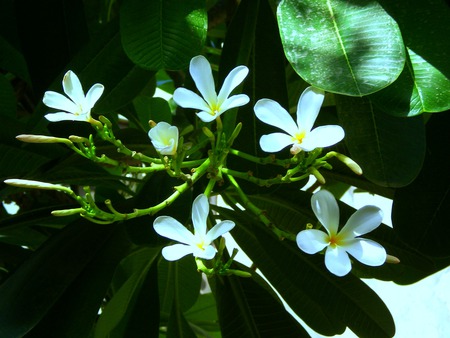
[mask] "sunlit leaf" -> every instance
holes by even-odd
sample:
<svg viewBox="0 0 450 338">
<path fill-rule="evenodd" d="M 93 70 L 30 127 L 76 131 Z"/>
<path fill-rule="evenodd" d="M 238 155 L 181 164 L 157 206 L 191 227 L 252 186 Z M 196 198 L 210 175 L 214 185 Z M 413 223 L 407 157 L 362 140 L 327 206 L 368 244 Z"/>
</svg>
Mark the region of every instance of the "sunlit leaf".
<svg viewBox="0 0 450 338">
<path fill-rule="evenodd" d="M 384 10 L 377 1 L 369 0 L 356 1 L 336 0 L 328 0 L 288 1 L 284 0 L 278 7 L 278 19 L 280 27 L 280 32 L 287 58 L 299 75 L 307 82 L 326 91 L 353 96 L 361 96 L 375 92 L 385 87 L 394 81 L 402 71 L 405 60 L 405 52 L 400 31 L 396 23 Z"/>
</svg>

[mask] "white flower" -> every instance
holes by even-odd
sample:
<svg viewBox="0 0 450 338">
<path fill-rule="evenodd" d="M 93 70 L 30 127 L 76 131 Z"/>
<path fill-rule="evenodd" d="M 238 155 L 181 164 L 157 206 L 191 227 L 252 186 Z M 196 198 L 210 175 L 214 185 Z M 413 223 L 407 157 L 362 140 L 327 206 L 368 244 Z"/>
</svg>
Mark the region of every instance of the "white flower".
<svg viewBox="0 0 450 338">
<path fill-rule="evenodd" d="M 207 197 L 201 194 L 194 200 L 192 210 L 192 219 L 194 230 L 194 235 L 184 226 L 175 219 L 168 216 L 161 216 L 156 218 L 153 225 L 156 232 L 162 236 L 183 243 L 168 246 L 163 248 L 162 254 L 165 259 L 171 261 L 177 260 L 188 254 L 193 254 L 193 256 L 205 259 L 211 259 L 216 255 L 216 250 L 211 243 L 220 236 L 228 232 L 235 226 L 234 222 L 226 220 L 217 224 L 207 232 L 207 218 L 209 211 L 209 205 Z"/>
<path fill-rule="evenodd" d="M 204 122 L 211 122 L 227 110 L 247 104 L 250 98 L 244 94 L 240 94 L 229 97 L 231 93 L 244 79 L 247 75 L 249 71 L 246 66 L 238 66 L 231 71 L 226 78 L 218 95 L 216 94 L 214 81 L 210 64 L 206 58 L 202 56 L 195 56 L 190 63 L 190 73 L 202 97 L 190 90 L 183 88 L 177 88 L 174 93 L 173 98 L 178 105 L 185 108 L 191 108 L 201 110 L 196 115 Z"/>
<path fill-rule="evenodd" d="M 264 135 L 260 138 L 260 147 L 266 152 L 277 152 L 290 145 L 292 154 L 297 154 L 302 150 L 307 151 L 311 151 L 317 148 L 328 147 L 342 140 L 345 134 L 343 128 L 337 125 L 330 125 L 322 126 L 312 129 L 324 99 L 324 92 L 314 87 L 308 87 L 302 94 L 298 102 L 297 111 L 297 124 L 288 112 L 278 102 L 268 99 L 262 99 L 257 102 L 254 107 L 255 114 L 262 122 L 282 129 L 285 133 L 275 133 Z"/>
<path fill-rule="evenodd" d="M 85 96 L 79 79 L 75 73 L 70 70 L 64 75 L 62 83 L 64 92 L 69 98 L 59 93 L 51 91 L 46 91 L 44 95 L 43 102 L 47 107 L 58 109 L 62 111 L 45 115 L 45 118 L 52 122 L 68 120 L 73 121 L 81 121 L 90 122 L 91 118 L 90 111 L 103 93 L 104 89 L 103 85 L 98 83 L 93 85 Z"/>
<path fill-rule="evenodd" d="M 313 211 L 328 233 L 315 229 L 302 230 L 297 236 L 296 240 L 300 249 L 309 254 L 314 254 L 326 248 L 325 257 L 325 265 L 329 271 L 338 276 L 343 276 L 349 273 L 351 269 L 351 263 L 348 253 L 362 263 L 371 266 L 381 266 L 386 260 L 386 251 L 381 245 L 374 241 L 357 237 L 371 231 L 378 227 L 382 221 L 382 212 L 378 207 L 372 206 L 365 206 L 354 213 L 348 220 L 344 227 L 338 233 L 339 217 L 339 210 L 338 205 L 333 195 L 329 192 L 325 190 L 321 190 L 312 196 L 311 203 Z"/>
<path fill-rule="evenodd" d="M 156 126 L 151 129 L 148 134 L 155 149 L 162 155 L 174 155 L 177 151 L 179 132 L 177 126 L 172 126 L 168 123 L 164 122 L 159 122 Z"/>
</svg>

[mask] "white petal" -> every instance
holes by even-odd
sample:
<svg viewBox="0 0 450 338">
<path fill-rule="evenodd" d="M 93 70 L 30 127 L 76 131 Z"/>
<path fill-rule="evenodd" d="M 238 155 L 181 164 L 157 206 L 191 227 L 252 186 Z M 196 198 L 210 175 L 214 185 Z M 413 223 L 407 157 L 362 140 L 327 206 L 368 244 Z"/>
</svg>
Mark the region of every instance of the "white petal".
<svg viewBox="0 0 450 338">
<path fill-rule="evenodd" d="M 92 109 L 96 103 L 103 93 L 104 91 L 104 86 L 101 84 L 94 84 L 89 90 L 87 94 L 86 95 L 86 101 L 85 101 L 88 106 L 88 109 Z"/>
<path fill-rule="evenodd" d="M 328 244 L 328 237 L 326 233 L 322 231 L 315 229 L 309 229 L 301 231 L 297 234 L 296 240 L 298 247 L 303 251 L 309 254 L 314 254 L 324 249 Z"/>
<path fill-rule="evenodd" d="M 242 83 L 242 82 L 248 74 L 249 70 L 246 66 L 238 66 L 231 71 L 225 79 L 218 95 L 218 102 L 220 106 L 228 97 L 231 93 L 238 85 Z"/>
<path fill-rule="evenodd" d="M 44 116 L 47 120 L 51 122 L 68 121 L 79 121 L 88 122 L 90 116 L 86 115 L 75 115 L 70 113 L 60 112 L 56 112 L 58 113 L 53 113 L 47 114 Z"/>
<path fill-rule="evenodd" d="M 71 100 L 77 104 L 82 104 L 84 101 L 85 97 L 80 80 L 76 74 L 70 70 L 64 75 L 62 83 L 64 91 L 70 98 Z"/>
<path fill-rule="evenodd" d="M 318 115 L 325 96 L 323 91 L 319 89 L 312 87 L 307 87 L 304 91 L 300 97 L 297 107 L 297 124 L 299 129 L 308 132 L 311 130 Z"/>
<path fill-rule="evenodd" d="M 202 95 L 205 100 L 211 105 L 215 104 L 217 101 L 217 94 L 216 96 L 214 81 L 210 64 L 205 57 L 200 55 L 193 58 L 190 63 L 190 73 L 199 91 Z"/>
<path fill-rule="evenodd" d="M 312 196 L 311 201 L 312 210 L 320 222 L 326 229 L 329 235 L 333 235 L 337 234 L 339 223 L 339 208 L 335 198 L 329 191 L 325 190 L 321 190 Z"/>
<path fill-rule="evenodd" d="M 192 220 L 195 231 L 195 235 L 202 237 L 205 237 L 206 233 L 207 225 L 206 225 L 209 212 L 209 204 L 208 199 L 205 195 L 201 194 L 193 201 L 192 212 Z"/>
<path fill-rule="evenodd" d="M 51 108 L 57 109 L 69 112 L 74 114 L 78 112 L 79 112 L 79 107 L 73 102 L 63 95 L 59 93 L 51 91 L 46 91 L 43 98 L 43 103 L 47 106 Z"/>
<path fill-rule="evenodd" d="M 170 261 L 174 261 L 179 259 L 189 254 L 193 254 L 193 247 L 189 246 L 190 245 L 179 244 L 175 244 L 173 245 L 164 247 L 162 250 L 162 255 L 166 260 Z"/>
<path fill-rule="evenodd" d="M 159 235 L 182 243 L 190 245 L 195 244 L 195 238 L 193 234 L 185 227 L 175 219 L 169 216 L 160 216 L 155 219 L 153 225 L 154 229 Z"/>
<path fill-rule="evenodd" d="M 213 259 L 216 253 L 216 249 L 211 245 L 208 245 L 204 250 L 199 248 L 198 247 L 194 249 L 193 255 L 196 257 L 202 258 L 205 259 Z"/>
<path fill-rule="evenodd" d="M 277 102 L 273 100 L 267 99 L 261 99 L 255 104 L 254 109 L 256 115 L 258 119 L 265 123 L 276 127 L 281 129 L 291 135 L 294 136 L 298 133 L 298 128 L 294 120 L 290 114 Z"/>
<path fill-rule="evenodd" d="M 350 217 L 345 225 L 340 232 L 340 235 L 344 237 L 354 237 L 362 235 L 367 233 L 375 229 L 381 224 L 383 216 L 381 209 L 375 206 L 365 206 L 358 210 Z"/>
<path fill-rule="evenodd" d="M 339 142 L 344 138 L 345 134 L 343 128 L 337 125 L 329 125 L 325 126 L 321 126 L 312 130 L 309 134 L 307 134 L 300 145 L 301 148 L 306 151 L 311 151 L 317 148 L 329 147 Z"/>
<path fill-rule="evenodd" d="M 174 139 L 170 139 L 167 145 L 165 142 L 164 144 L 153 140 L 151 141 L 155 149 L 162 155 L 173 155 L 176 153 L 177 149 L 177 147 Z"/>
<path fill-rule="evenodd" d="M 383 246 L 376 242 L 368 239 L 357 238 L 353 240 L 349 243 L 341 246 L 356 259 L 362 263 L 366 265 L 373 266 L 379 266 L 385 263 L 386 259 L 386 251 Z"/>
<path fill-rule="evenodd" d="M 188 108 L 202 110 L 210 111 L 211 109 L 204 99 L 192 91 L 184 88 L 177 88 L 174 93 L 173 98 L 176 104 L 184 108 Z"/>
<path fill-rule="evenodd" d="M 209 230 L 207 234 L 206 235 L 206 243 L 210 243 L 219 237 L 233 229 L 235 225 L 235 223 L 231 221 L 227 220 L 226 220 L 217 224 Z"/>
<path fill-rule="evenodd" d="M 197 112 L 196 114 L 203 122 L 208 123 L 216 119 L 220 114 L 213 114 L 213 115 L 208 112 L 210 111 L 199 111 L 201 112 Z"/>
<path fill-rule="evenodd" d="M 351 262 L 349 257 L 345 250 L 339 246 L 335 247 L 328 246 L 325 255 L 325 264 L 328 270 L 332 273 L 340 277 L 341 277 L 349 273 L 351 269 Z"/>
<path fill-rule="evenodd" d="M 221 104 L 220 109 L 220 114 L 221 114 L 227 110 L 237 107 L 238 107 L 242 106 L 248 103 L 250 99 L 247 95 L 243 94 L 239 94 L 231 97 L 226 100 Z"/>
<path fill-rule="evenodd" d="M 283 133 L 273 133 L 271 134 L 261 136 L 260 141 L 260 146 L 263 151 L 268 152 L 277 152 L 290 145 L 294 143 L 291 136 Z"/>
</svg>

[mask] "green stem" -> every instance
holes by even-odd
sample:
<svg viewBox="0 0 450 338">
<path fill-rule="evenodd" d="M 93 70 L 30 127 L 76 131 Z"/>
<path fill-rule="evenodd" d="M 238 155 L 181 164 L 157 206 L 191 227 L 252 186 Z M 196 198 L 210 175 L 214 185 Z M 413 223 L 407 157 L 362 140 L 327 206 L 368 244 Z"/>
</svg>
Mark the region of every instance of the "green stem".
<svg viewBox="0 0 450 338">
<path fill-rule="evenodd" d="M 287 168 L 293 163 L 293 159 L 289 159 L 283 160 L 276 159 L 274 155 L 269 155 L 268 157 L 262 158 L 258 157 L 242 152 L 242 151 L 230 148 L 229 153 L 255 163 L 264 165 L 267 164 L 272 164 L 280 166 Z"/>
</svg>

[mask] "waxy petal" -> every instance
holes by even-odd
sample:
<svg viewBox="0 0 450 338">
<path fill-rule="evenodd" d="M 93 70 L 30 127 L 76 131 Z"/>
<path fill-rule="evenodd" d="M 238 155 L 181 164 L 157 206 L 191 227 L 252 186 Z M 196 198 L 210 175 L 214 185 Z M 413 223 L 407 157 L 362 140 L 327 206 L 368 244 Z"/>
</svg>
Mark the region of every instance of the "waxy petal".
<svg viewBox="0 0 450 338">
<path fill-rule="evenodd" d="M 191 245 L 195 245 L 195 236 L 185 227 L 175 219 L 169 216 L 160 216 L 155 219 L 153 226 L 155 231 L 161 236 L 186 244 Z"/>
<path fill-rule="evenodd" d="M 190 90 L 183 88 L 177 88 L 174 93 L 173 98 L 176 104 L 184 108 L 188 108 L 201 110 L 210 111 L 211 109 L 205 100 L 197 94 Z"/>
<path fill-rule="evenodd" d="M 204 98 L 210 105 L 217 102 L 217 96 L 215 90 L 215 86 L 211 67 L 209 62 L 205 57 L 200 55 L 193 58 L 190 63 L 190 73 L 195 83 L 197 88 Z"/>
<path fill-rule="evenodd" d="M 50 122 L 69 121 L 82 121 L 84 122 L 89 120 L 89 116 L 87 115 L 75 115 L 70 113 L 62 112 L 59 112 L 55 113 L 50 113 L 43 116 Z"/>
<path fill-rule="evenodd" d="M 292 136 L 296 135 L 298 131 L 297 125 L 291 115 L 277 102 L 273 100 L 267 99 L 261 99 L 255 104 L 254 109 L 255 114 L 259 120 L 265 123 L 279 128 Z"/>
<path fill-rule="evenodd" d="M 220 114 L 215 113 L 213 115 L 208 112 L 210 111 L 199 111 L 201 112 L 197 112 L 196 114 L 203 122 L 207 123 L 211 122 L 217 118 Z"/>
<path fill-rule="evenodd" d="M 379 266 L 385 263 L 386 259 L 386 251 L 383 246 L 376 242 L 368 239 L 357 238 L 342 246 L 346 251 L 356 259 L 362 263 L 366 265 L 373 266 Z"/>
<path fill-rule="evenodd" d="M 78 77 L 75 73 L 70 70 L 69 70 L 64 75 L 62 83 L 64 92 L 69 96 L 71 100 L 77 104 L 81 104 L 84 103 L 85 96 L 82 87 L 81 83 Z"/>
<path fill-rule="evenodd" d="M 91 109 L 92 109 L 95 104 L 99 99 L 103 93 L 104 91 L 104 86 L 101 84 L 94 84 L 89 90 L 87 94 L 86 95 L 86 101 L 85 101 L 88 107 L 86 108 Z"/>
<path fill-rule="evenodd" d="M 314 213 L 320 222 L 325 228 L 329 235 L 333 235 L 337 234 L 339 223 L 339 208 L 335 198 L 329 191 L 325 190 L 321 190 L 314 194 L 311 199 L 311 206 Z"/>
<path fill-rule="evenodd" d="M 247 95 L 243 94 L 239 94 L 230 97 L 223 102 L 220 107 L 220 114 L 230 109 L 242 106 L 248 103 L 250 99 Z"/>
<path fill-rule="evenodd" d="M 209 259 L 207 260 L 214 258 L 215 254 L 216 254 L 216 250 L 212 245 L 208 245 L 207 247 L 202 249 L 198 247 L 195 247 L 193 253 L 194 256 L 200 258 L 205 259 Z"/>
<path fill-rule="evenodd" d="M 235 223 L 231 221 L 227 220 L 220 222 L 213 227 L 209 230 L 206 236 L 206 243 L 210 243 L 219 237 L 233 229 L 235 225 Z"/>
<path fill-rule="evenodd" d="M 309 134 L 307 134 L 300 146 L 304 151 L 310 151 L 319 148 L 328 147 L 333 145 L 341 141 L 344 137 L 345 133 L 342 127 L 335 125 L 329 125 L 325 126 L 321 126 L 312 130 Z"/>
<path fill-rule="evenodd" d="M 263 151 L 273 153 L 273 152 L 277 152 L 294 143 L 291 136 L 287 134 L 281 133 L 274 133 L 270 134 L 261 136 L 260 141 L 260 146 Z"/>
<path fill-rule="evenodd" d="M 206 225 L 209 212 L 209 204 L 208 199 L 205 195 L 201 194 L 197 196 L 193 203 L 192 212 L 192 220 L 195 232 L 196 237 L 199 236 L 202 238 L 205 238 L 206 234 L 207 225 Z"/>
<path fill-rule="evenodd" d="M 73 114 L 79 112 L 80 108 L 75 103 L 70 100 L 65 96 L 59 93 L 52 91 L 47 91 L 44 93 L 43 102 L 48 107 L 69 112 Z"/>
<path fill-rule="evenodd" d="M 323 91 L 319 89 L 312 87 L 307 87 L 303 92 L 299 99 L 297 107 L 297 123 L 299 130 L 304 131 L 307 133 L 312 129 L 315 121 L 318 115 L 324 99 L 325 95 Z"/>
<path fill-rule="evenodd" d="M 338 246 L 334 247 L 328 246 L 325 255 L 325 264 L 328 270 L 332 273 L 340 277 L 347 275 L 351 270 L 351 262 L 349 257 L 346 251 L 342 248 Z"/>
<path fill-rule="evenodd" d="M 170 261 L 174 261 L 179 259 L 189 254 L 193 254 L 193 247 L 183 244 L 175 244 L 173 245 L 167 246 L 162 249 L 162 255 L 166 260 Z"/>
<path fill-rule="evenodd" d="M 179 133 L 177 126 L 172 126 L 166 122 L 159 122 L 156 126 L 151 129 L 148 134 L 150 138 L 153 145 L 158 152 L 163 155 L 173 155 L 177 152 L 178 138 Z"/>
<path fill-rule="evenodd" d="M 242 83 L 245 78 L 248 74 L 249 70 L 246 66 L 238 66 L 229 73 L 225 79 L 217 97 L 218 103 L 220 106 L 224 102 L 235 88 Z"/>
<path fill-rule="evenodd" d="M 320 230 L 314 229 L 309 229 L 301 231 L 297 234 L 296 240 L 297 244 L 300 249 L 306 253 L 310 254 L 314 254 L 322 250 L 328 246 L 328 235 L 324 232 Z"/>
<path fill-rule="evenodd" d="M 367 233 L 375 229 L 381 224 L 383 216 L 381 209 L 375 206 L 365 206 L 358 210 L 350 217 L 345 225 L 339 233 L 344 237 L 354 237 L 362 235 Z"/>
</svg>

